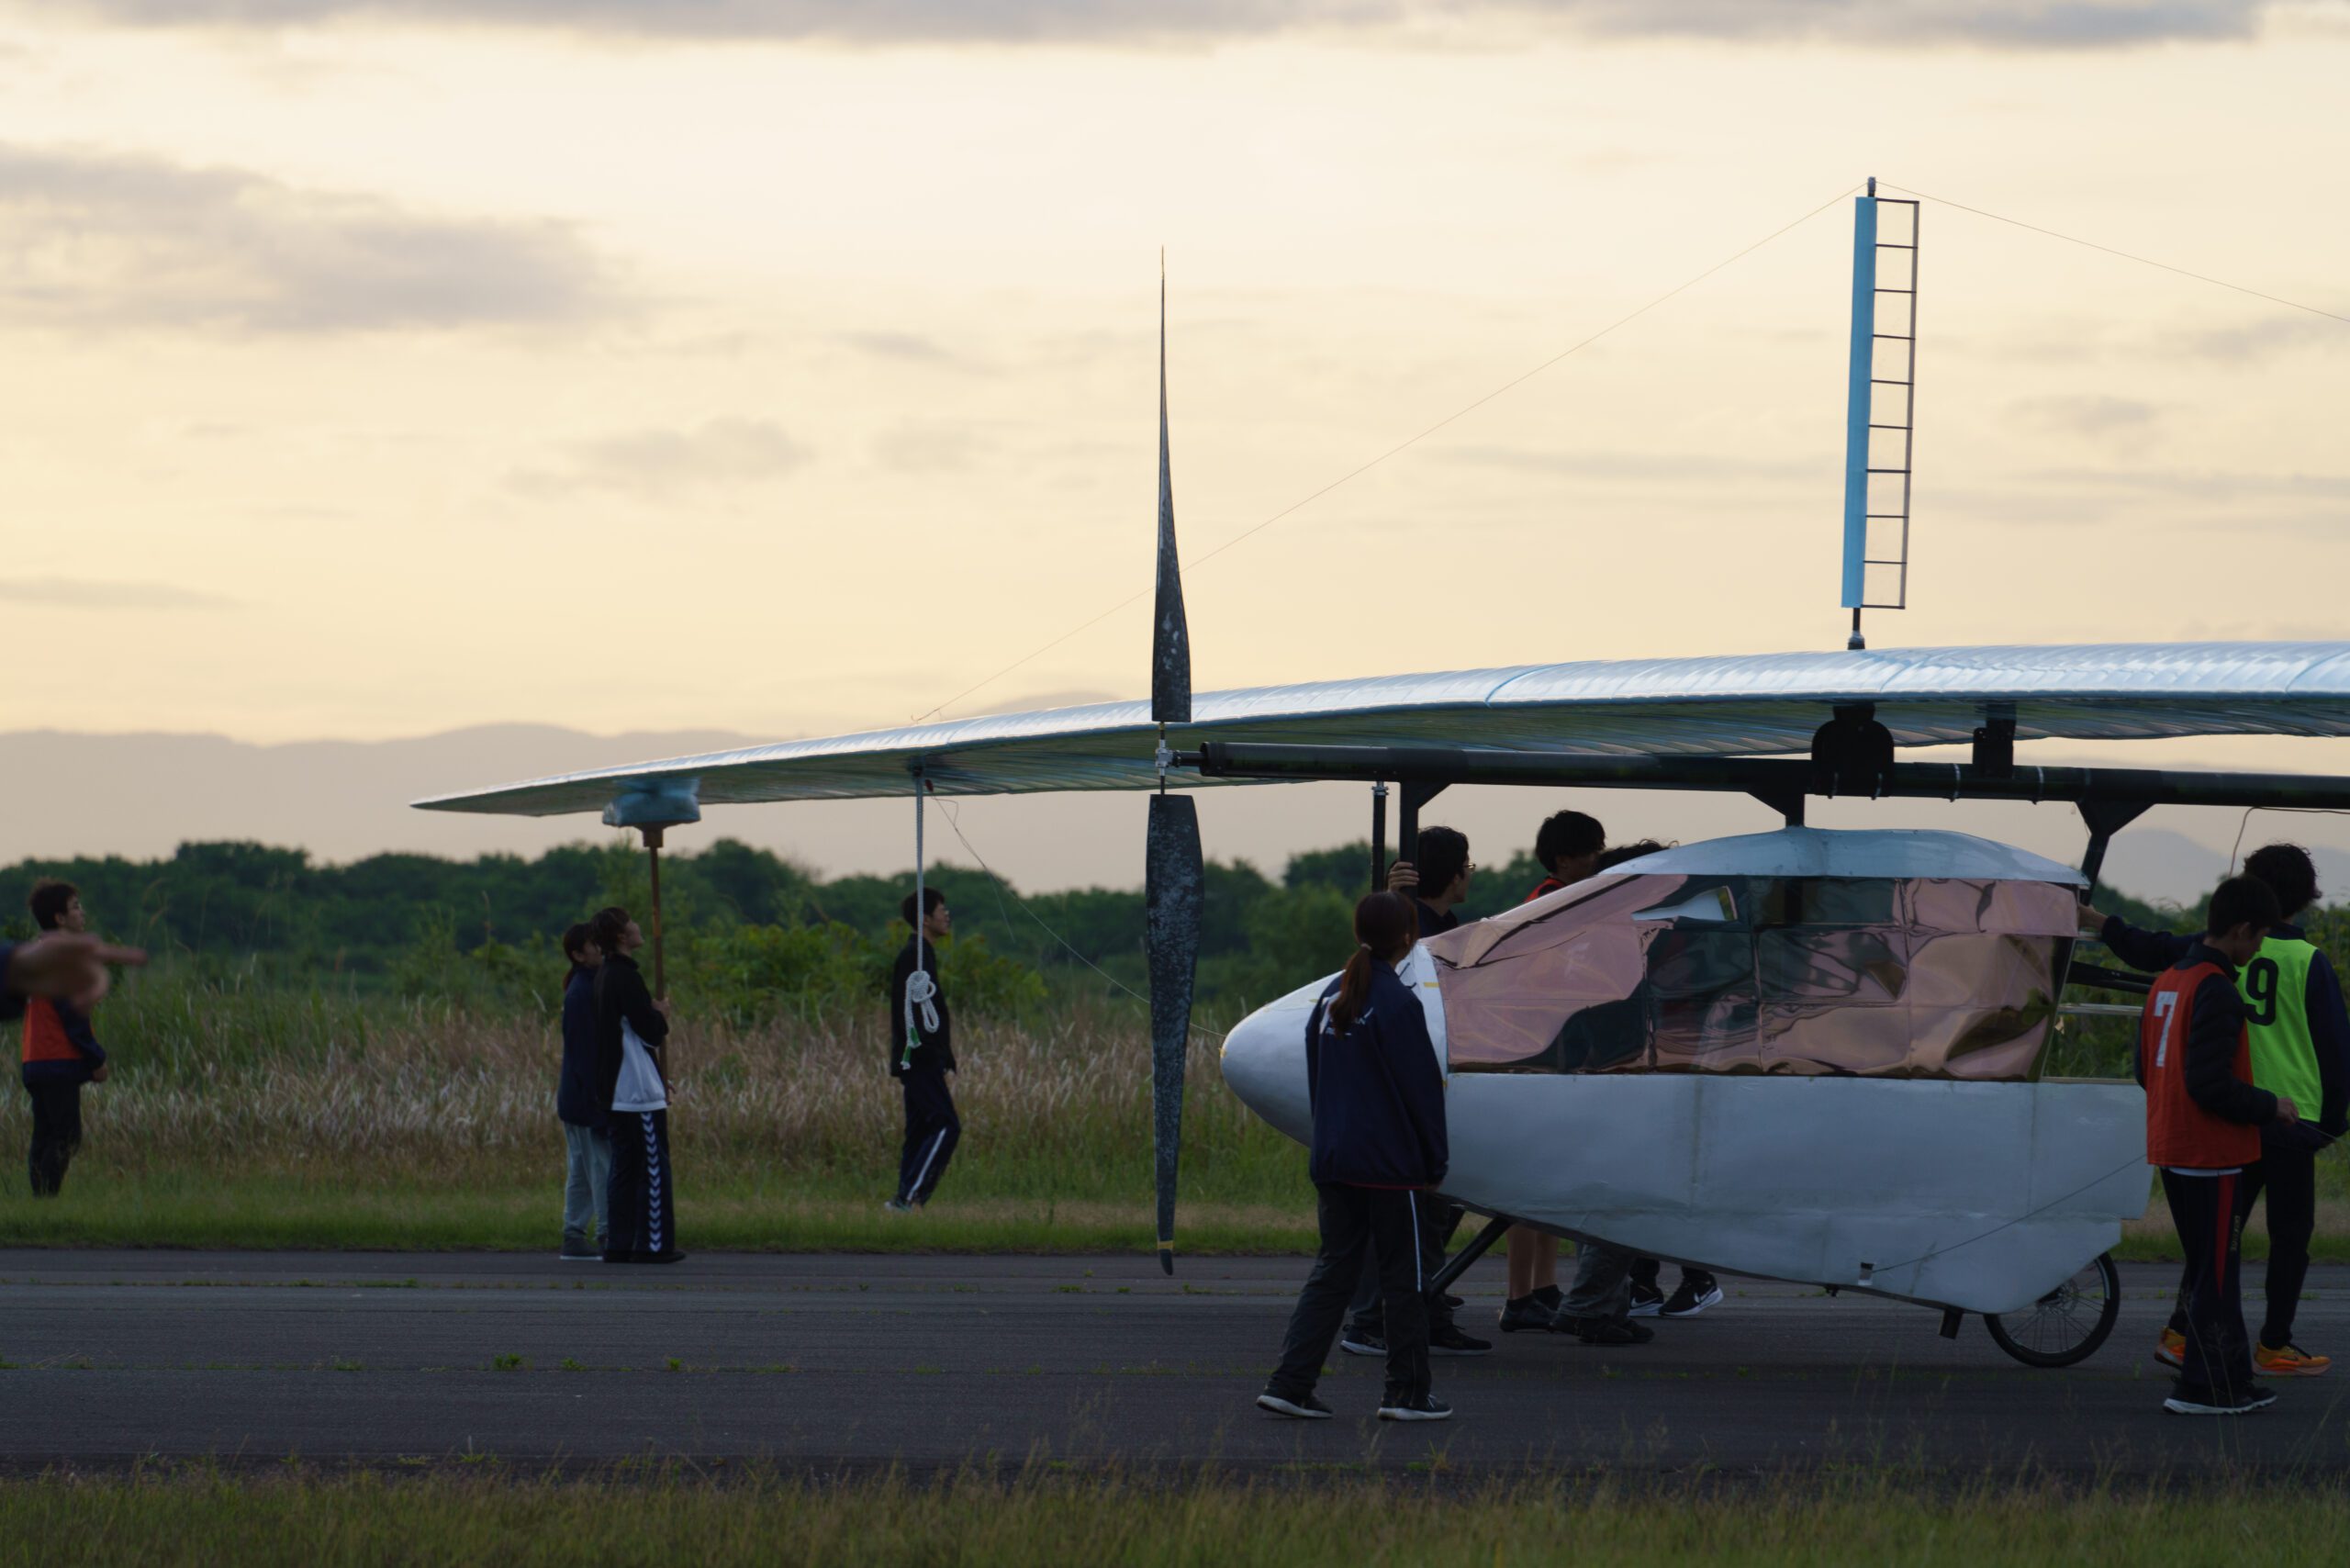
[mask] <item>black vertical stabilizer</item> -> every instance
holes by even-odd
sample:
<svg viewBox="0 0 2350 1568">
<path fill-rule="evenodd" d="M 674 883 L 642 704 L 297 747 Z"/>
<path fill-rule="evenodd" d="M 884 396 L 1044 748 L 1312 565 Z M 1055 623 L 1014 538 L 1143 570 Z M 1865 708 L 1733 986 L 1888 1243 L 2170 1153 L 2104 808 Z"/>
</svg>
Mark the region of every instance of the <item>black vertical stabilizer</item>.
<svg viewBox="0 0 2350 1568">
<path fill-rule="evenodd" d="M 1152 722 L 1159 724 L 1188 723 L 1192 716 L 1191 658 L 1172 504 L 1166 371 L 1166 289 L 1162 258 L 1161 323 L 1159 352 L 1159 440 L 1156 588 L 1152 654 Z"/>
<path fill-rule="evenodd" d="M 1203 874 L 1195 801 L 1186 795 L 1160 794 L 1150 797 L 1147 848 L 1147 951 L 1150 988 L 1153 1116 L 1158 1252 L 1163 1269 L 1171 1274 L 1177 1179 L 1188 1036 L 1203 913 Z"/>
<path fill-rule="evenodd" d="M 1150 990 L 1153 1122 L 1158 1254 L 1163 1270 L 1171 1273 L 1176 1194 L 1187 1046 L 1202 922 L 1203 868 L 1195 802 L 1188 796 L 1167 794 L 1161 771 L 1161 791 L 1150 799 L 1147 835 L 1147 952 Z M 1159 377 L 1159 450 L 1156 591 L 1152 652 L 1152 716 L 1165 742 L 1165 725 L 1188 723 L 1192 717 L 1190 649 L 1173 513 L 1166 379 L 1166 290 L 1162 258 Z"/>
</svg>

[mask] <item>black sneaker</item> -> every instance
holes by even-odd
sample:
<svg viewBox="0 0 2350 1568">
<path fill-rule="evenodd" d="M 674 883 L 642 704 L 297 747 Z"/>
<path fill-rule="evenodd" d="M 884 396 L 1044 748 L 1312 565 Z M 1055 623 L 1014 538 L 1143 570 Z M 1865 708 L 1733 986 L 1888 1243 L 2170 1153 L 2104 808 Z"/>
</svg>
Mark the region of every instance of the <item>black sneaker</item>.
<svg viewBox="0 0 2350 1568">
<path fill-rule="evenodd" d="M 1382 1403 L 1377 1413 L 1378 1419 L 1398 1421 L 1439 1421 L 1450 1418 L 1452 1412 L 1449 1406 L 1426 1394 L 1412 1398 L 1390 1400 Z"/>
<path fill-rule="evenodd" d="M 1295 1418 L 1323 1420 L 1334 1418 L 1334 1410 L 1310 1392 L 1292 1396 L 1280 1394 L 1269 1389 L 1259 1396 L 1256 1402 L 1259 1406 L 1272 1413 Z"/>
<path fill-rule="evenodd" d="M 2230 1394 L 2209 1391 L 2177 1390 L 2165 1401 L 2165 1410 L 2177 1415 L 2205 1417 L 2235 1417 L 2264 1410 L 2274 1405 L 2277 1395 L 2266 1384 L 2253 1383 L 2239 1394 Z"/>
<path fill-rule="evenodd" d="M 1674 1293 L 1656 1315 L 1667 1318 L 1693 1316 L 1723 1301 L 1724 1294 L 1713 1277 L 1701 1271 L 1684 1271 Z"/>
<path fill-rule="evenodd" d="M 645 1254 L 639 1257 L 637 1260 L 646 1264 L 655 1265 L 674 1264 L 685 1260 L 688 1255 L 679 1250 L 671 1249 L 667 1251 Z"/>
<path fill-rule="evenodd" d="M 1498 1317 L 1498 1330 L 1505 1334 L 1527 1331 L 1546 1331 L 1551 1327 L 1556 1306 L 1543 1305 L 1537 1294 L 1506 1302 Z"/>
<path fill-rule="evenodd" d="M 1645 1345 L 1654 1339 L 1654 1331 L 1643 1325 L 1615 1318 L 1570 1317 L 1562 1315 L 1558 1320 L 1561 1331 L 1571 1333 L 1586 1344 L 1607 1347 Z"/>
<path fill-rule="evenodd" d="M 1448 1294 L 1441 1298 L 1444 1307 L 1450 1311 L 1456 1311 L 1467 1305 L 1465 1299 L 1460 1296 Z"/>
<path fill-rule="evenodd" d="M 1349 1330 L 1342 1334 L 1339 1347 L 1344 1352 L 1354 1355 L 1384 1357 L 1388 1351 L 1382 1333 Z"/>
<path fill-rule="evenodd" d="M 1635 1281 L 1629 1287 L 1629 1303 L 1627 1314 L 1628 1317 L 1651 1317 L 1658 1316 L 1666 1304 L 1666 1296 L 1652 1285 Z"/>
<path fill-rule="evenodd" d="M 1427 1350 L 1431 1356 L 1476 1356 L 1489 1353 L 1493 1348 L 1492 1342 L 1467 1335 L 1453 1324 L 1449 1323 L 1431 1327 Z"/>
<path fill-rule="evenodd" d="M 566 1236 L 563 1240 L 559 1256 L 561 1261 L 586 1261 L 599 1260 L 602 1255 L 599 1249 L 588 1242 L 584 1238 Z"/>
</svg>

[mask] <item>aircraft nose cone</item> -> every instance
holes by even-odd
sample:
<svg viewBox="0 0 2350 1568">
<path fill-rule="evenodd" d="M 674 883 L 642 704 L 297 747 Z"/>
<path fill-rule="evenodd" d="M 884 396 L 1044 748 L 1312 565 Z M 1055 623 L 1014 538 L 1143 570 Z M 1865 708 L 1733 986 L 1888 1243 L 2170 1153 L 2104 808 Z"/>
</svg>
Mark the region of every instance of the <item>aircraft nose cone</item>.
<svg viewBox="0 0 2350 1568">
<path fill-rule="evenodd" d="M 1318 980 L 1247 1016 L 1227 1036 L 1223 1047 L 1222 1070 L 1225 1081 L 1249 1109 L 1279 1130 L 1304 1144 L 1311 1141 L 1312 1122 L 1304 1055 L 1305 1025 L 1326 981 Z"/>
</svg>

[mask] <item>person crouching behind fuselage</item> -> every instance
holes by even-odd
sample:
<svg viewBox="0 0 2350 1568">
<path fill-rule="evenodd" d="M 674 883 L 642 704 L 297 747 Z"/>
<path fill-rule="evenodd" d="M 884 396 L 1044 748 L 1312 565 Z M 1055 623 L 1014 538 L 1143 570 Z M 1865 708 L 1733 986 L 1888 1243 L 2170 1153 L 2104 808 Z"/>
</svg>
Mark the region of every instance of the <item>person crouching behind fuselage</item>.
<svg viewBox="0 0 2350 1568">
<path fill-rule="evenodd" d="M 602 1257 L 606 1263 L 672 1263 L 683 1259 L 675 1236 L 675 1199 L 670 1159 L 666 1084 L 655 1054 L 668 1035 L 667 1002 L 653 998 L 632 956 L 643 940 L 639 925 L 622 910 L 610 906 L 595 915 L 590 929 L 603 958 L 595 973 L 597 1103 L 608 1110 L 612 1149 Z"/>
<path fill-rule="evenodd" d="M 898 1188 L 884 1207 L 895 1213 L 909 1213 L 924 1205 L 936 1189 L 959 1142 L 960 1121 L 946 1078 L 956 1070 L 949 1008 L 938 966 L 937 943 L 951 935 L 952 913 L 940 889 L 925 888 L 919 926 L 893 963 L 890 1001 L 889 1070 L 902 1090 L 904 1126 Z M 916 927 L 915 897 L 910 893 L 901 903 L 901 917 L 909 927 Z M 910 994 L 917 970 L 929 975 L 928 998 Z"/>
<path fill-rule="evenodd" d="M 34 997 L 27 1003 L 19 1075 L 32 1104 L 32 1132 L 28 1153 L 28 1171 L 35 1198 L 58 1194 L 69 1164 L 84 1140 L 80 1100 L 82 1085 L 107 1078 L 106 1056 L 95 1036 L 88 1012 L 62 998 Z M 29 910 L 39 931 L 86 934 L 87 923 L 77 889 L 63 881 L 44 879 L 36 884 L 28 899 Z"/>
<path fill-rule="evenodd" d="M 1556 1316 L 1564 1297 L 1556 1282 L 1560 1238 L 1529 1226 L 1515 1226 L 1506 1233 L 1506 1295 L 1497 1321 L 1501 1332 L 1566 1330 Z M 1567 809 L 1546 818 L 1539 827 L 1533 855 L 1546 874 L 1523 901 L 1529 903 L 1591 877 L 1606 846 L 1604 825 L 1587 814 Z"/>
<path fill-rule="evenodd" d="M 1417 922 L 1409 899 L 1384 891 L 1368 895 L 1357 904 L 1353 923 L 1359 947 L 1312 1012 L 1304 1037 L 1313 1126 L 1310 1174 L 1316 1189 L 1320 1243 L 1317 1260 L 1292 1312 L 1280 1363 L 1257 1404 L 1280 1415 L 1328 1419 L 1332 1410 L 1315 1396 L 1315 1386 L 1362 1270 L 1376 1256 L 1383 1303 L 1387 1382 L 1377 1415 L 1383 1420 L 1441 1420 L 1452 1411 L 1430 1394 L 1427 1310 L 1419 1242 L 1422 1195 L 1443 1182 L 1449 1163 L 1444 1083 L 1420 1002 L 1394 971 L 1417 940 Z"/>
<path fill-rule="evenodd" d="M 600 1259 L 600 1237 L 610 1228 L 606 1207 L 611 1161 L 609 1105 L 599 1105 L 596 1097 L 596 1025 L 594 979 L 603 955 L 587 924 L 570 925 L 561 941 L 569 967 L 562 990 L 560 1010 L 562 1053 L 556 1108 L 566 1143 L 566 1175 L 561 1260 L 587 1261 Z"/>
</svg>

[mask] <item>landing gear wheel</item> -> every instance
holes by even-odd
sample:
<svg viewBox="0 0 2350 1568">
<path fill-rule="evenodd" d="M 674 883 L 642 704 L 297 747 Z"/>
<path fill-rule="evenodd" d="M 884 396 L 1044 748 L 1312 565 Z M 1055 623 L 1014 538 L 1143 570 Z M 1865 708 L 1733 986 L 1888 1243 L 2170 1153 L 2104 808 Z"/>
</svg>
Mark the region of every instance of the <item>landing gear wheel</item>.
<svg viewBox="0 0 2350 1568">
<path fill-rule="evenodd" d="M 2121 1299 L 2118 1271 L 2109 1254 L 2102 1254 L 2021 1313 L 1985 1316 L 1985 1325 L 1994 1341 L 2016 1361 L 2039 1369 L 2072 1366 L 2092 1355 L 2106 1341 L 2117 1321 Z"/>
</svg>

